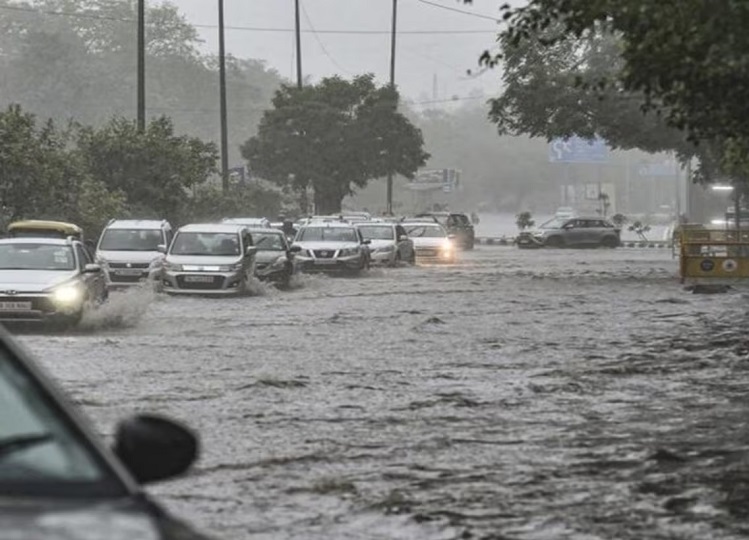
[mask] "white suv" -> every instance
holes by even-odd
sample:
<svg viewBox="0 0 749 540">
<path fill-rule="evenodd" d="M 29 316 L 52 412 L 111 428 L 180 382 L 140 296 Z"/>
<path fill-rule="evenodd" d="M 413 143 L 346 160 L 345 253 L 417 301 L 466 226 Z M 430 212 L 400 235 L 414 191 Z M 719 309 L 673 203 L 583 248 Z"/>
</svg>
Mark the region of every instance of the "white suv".
<svg viewBox="0 0 749 540">
<path fill-rule="evenodd" d="M 96 251 L 96 260 L 104 269 L 108 276 L 108 287 L 113 288 L 135 285 L 158 275 L 164 255 L 159 249 L 165 250 L 172 240 L 172 227 L 166 220 L 111 220 L 100 237 Z"/>
</svg>

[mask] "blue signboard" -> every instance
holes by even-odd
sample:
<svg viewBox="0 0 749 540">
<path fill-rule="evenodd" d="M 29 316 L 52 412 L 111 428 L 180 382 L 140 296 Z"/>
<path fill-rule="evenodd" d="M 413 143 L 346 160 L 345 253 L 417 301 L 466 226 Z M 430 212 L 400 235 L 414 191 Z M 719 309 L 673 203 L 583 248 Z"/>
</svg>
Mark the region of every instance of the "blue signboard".
<svg viewBox="0 0 749 540">
<path fill-rule="evenodd" d="M 604 140 L 600 138 L 589 140 L 578 137 L 572 137 L 566 140 L 562 139 L 553 139 L 549 145 L 549 161 L 553 163 L 604 163 L 608 161 L 609 157 L 609 149 Z"/>
</svg>

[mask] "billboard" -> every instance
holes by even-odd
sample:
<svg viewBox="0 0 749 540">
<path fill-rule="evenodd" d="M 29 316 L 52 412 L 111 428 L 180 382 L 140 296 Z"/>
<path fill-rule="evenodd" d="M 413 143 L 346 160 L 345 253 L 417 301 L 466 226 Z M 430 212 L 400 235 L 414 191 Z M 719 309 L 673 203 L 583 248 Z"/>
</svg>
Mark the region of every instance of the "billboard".
<svg viewBox="0 0 749 540">
<path fill-rule="evenodd" d="M 457 190 L 460 183 L 460 179 L 461 171 L 454 169 L 424 169 L 417 172 L 414 178 L 410 181 L 408 186 L 411 191 L 436 191 L 440 190 L 446 193 L 451 193 Z"/>
<path fill-rule="evenodd" d="M 609 149 L 605 141 L 600 138 L 589 140 L 575 136 L 566 140 L 560 138 L 552 140 L 549 144 L 549 161 L 552 163 L 604 163 L 608 162 L 609 156 Z"/>
</svg>

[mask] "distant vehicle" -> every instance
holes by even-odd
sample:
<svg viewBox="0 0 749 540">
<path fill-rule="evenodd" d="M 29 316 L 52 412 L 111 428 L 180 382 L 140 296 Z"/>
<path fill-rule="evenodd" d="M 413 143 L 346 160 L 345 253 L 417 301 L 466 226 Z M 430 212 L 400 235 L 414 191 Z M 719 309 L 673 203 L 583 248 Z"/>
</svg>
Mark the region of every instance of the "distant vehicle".
<svg viewBox="0 0 749 540">
<path fill-rule="evenodd" d="M 39 220 L 26 220 L 11 223 L 8 227 L 8 236 L 12 238 L 54 238 L 65 239 L 71 237 L 79 241 L 84 242 L 83 231 L 79 226 L 66 222 Z"/>
<path fill-rule="evenodd" d="M 402 225 L 394 223 L 374 222 L 365 222 L 356 224 L 363 238 L 370 241 L 370 257 L 372 264 L 385 264 L 389 266 L 396 266 L 399 262 L 415 263 L 415 251 L 413 242 Z"/>
<path fill-rule="evenodd" d="M 245 217 L 243 218 L 224 218 L 221 223 L 240 225 L 257 228 L 259 227 L 264 228 L 272 228 L 272 223 L 266 218 Z"/>
<path fill-rule="evenodd" d="M 0 239 L 0 321 L 50 322 L 66 326 L 72 326 L 78 323 L 86 310 L 107 299 L 106 278 L 100 266 L 95 264 L 81 242 L 73 239 L 39 238 L 28 238 Z"/>
<path fill-rule="evenodd" d="M 617 248 L 621 243 L 621 230 L 609 221 L 598 217 L 579 217 L 570 219 L 562 219 L 554 218 L 541 225 L 538 230 L 532 233 L 532 239 L 546 247 L 599 247 Z"/>
<path fill-rule="evenodd" d="M 247 227 L 239 225 L 225 224 L 192 224 L 179 228 L 166 254 L 160 281 L 162 291 L 174 295 L 230 295 L 243 294 L 249 290 L 249 284 L 255 272 L 256 248 Z"/>
<path fill-rule="evenodd" d="M 409 237 L 413 242 L 417 261 L 428 261 L 452 263 L 456 261 L 456 249 L 453 243 L 453 239 L 444 228 L 441 224 L 435 223 L 414 222 L 412 223 L 402 223 Z"/>
<path fill-rule="evenodd" d="M 94 428 L 56 385 L 31 358 L 4 330 L 0 329 L 0 403 L 2 413 L 0 428 L 0 519 L 3 538 L 48 539 L 105 539 L 202 540 L 208 539 L 175 518 L 142 490 L 141 485 L 179 476 L 197 459 L 199 443 L 197 437 L 186 428 L 163 417 L 140 415 L 124 420 L 116 430 L 114 448 L 110 450 Z"/>
<path fill-rule="evenodd" d="M 304 265 L 306 271 L 336 273 L 344 272 L 358 273 L 369 268 L 370 264 L 370 252 L 369 247 L 370 241 L 365 239 L 357 228 L 351 224 L 343 222 L 313 223 L 303 227 L 299 231 L 293 244 L 302 249 L 297 256 Z"/>
<path fill-rule="evenodd" d="M 576 211 L 571 207 L 559 207 L 555 213 L 555 218 L 563 220 L 570 219 L 576 217 L 577 215 Z"/>
<path fill-rule="evenodd" d="M 96 262 L 101 265 L 107 275 L 109 288 L 116 288 L 132 286 L 157 277 L 160 271 L 164 256 L 159 250 L 159 246 L 169 246 L 173 235 L 171 226 L 167 220 L 111 220 L 102 233 L 96 249 Z"/>
<path fill-rule="evenodd" d="M 258 228 L 249 230 L 256 248 L 256 265 L 255 275 L 261 280 L 274 282 L 284 286 L 288 286 L 293 276 L 300 272 L 300 262 L 295 254 L 302 250 L 299 246 L 290 247 L 283 232 L 275 229 L 268 229 Z"/>
<path fill-rule="evenodd" d="M 464 249 L 469 250 L 473 249 L 475 244 L 475 233 L 473 225 L 468 215 L 463 213 L 441 212 L 429 212 L 417 215 L 417 217 L 432 217 L 447 230 L 448 234 L 453 235 L 455 245 Z"/>
</svg>

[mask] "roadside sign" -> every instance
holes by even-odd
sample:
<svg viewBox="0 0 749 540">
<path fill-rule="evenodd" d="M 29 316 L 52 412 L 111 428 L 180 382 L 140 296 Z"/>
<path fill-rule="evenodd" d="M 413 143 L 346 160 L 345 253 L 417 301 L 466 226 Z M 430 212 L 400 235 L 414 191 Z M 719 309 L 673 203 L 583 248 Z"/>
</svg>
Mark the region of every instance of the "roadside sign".
<svg viewBox="0 0 749 540">
<path fill-rule="evenodd" d="M 608 162 L 609 156 L 609 149 L 604 140 L 600 138 L 596 138 L 592 140 L 587 140 L 576 136 L 568 139 L 554 139 L 549 144 L 549 161 L 552 163 L 604 163 Z"/>
<path fill-rule="evenodd" d="M 434 191 L 441 190 L 445 193 L 451 193 L 456 190 L 460 181 L 460 171 L 453 169 L 425 169 L 418 171 L 413 180 L 410 181 L 408 186 L 411 191 Z"/>
<path fill-rule="evenodd" d="M 236 167 L 228 169 L 229 177 L 232 181 L 239 183 L 240 185 L 244 185 L 246 178 L 246 170 L 244 166 Z"/>
</svg>

